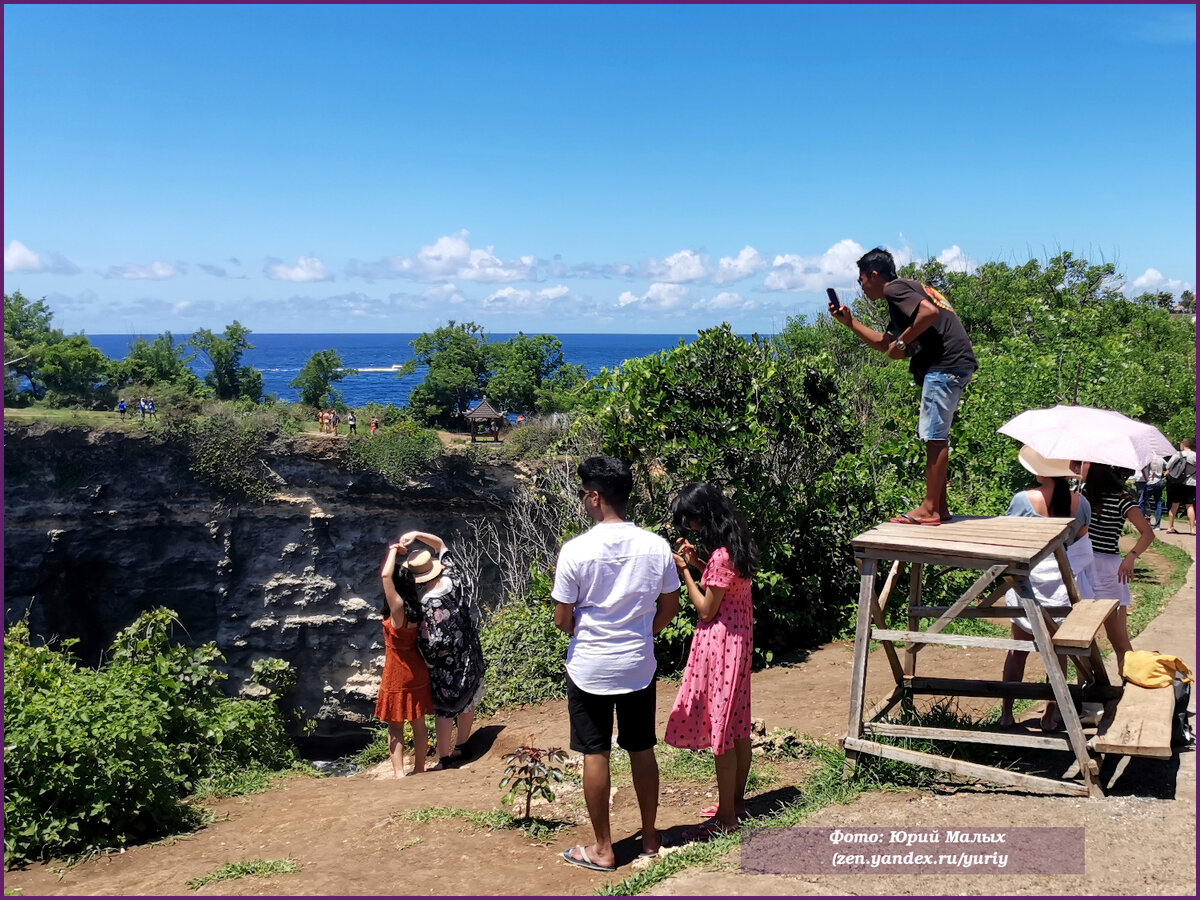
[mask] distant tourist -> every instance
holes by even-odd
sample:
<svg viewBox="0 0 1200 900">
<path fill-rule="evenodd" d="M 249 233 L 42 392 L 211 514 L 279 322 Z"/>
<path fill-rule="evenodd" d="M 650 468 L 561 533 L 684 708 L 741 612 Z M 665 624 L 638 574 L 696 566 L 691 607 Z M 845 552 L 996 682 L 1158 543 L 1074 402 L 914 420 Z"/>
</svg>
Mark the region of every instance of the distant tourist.
<svg viewBox="0 0 1200 900">
<path fill-rule="evenodd" d="M 553 590 L 555 625 L 571 637 L 566 660 L 566 682 L 571 748 L 583 754 L 583 788 L 596 841 L 587 847 L 576 845 L 561 854 L 568 863 L 605 872 L 616 869 L 610 826 L 610 764 L 614 711 L 618 729 L 617 744 L 628 752 L 634 787 L 640 809 L 643 853 L 656 855 L 661 845 L 656 823 L 660 774 L 655 756 L 655 661 L 653 639 L 678 613 L 680 582 L 667 541 L 626 521 L 626 508 L 633 484 L 628 464 L 610 457 L 590 457 L 578 465 L 579 497 L 594 527 L 566 543 L 559 553 Z"/>
<path fill-rule="evenodd" d="M 1160 528 L 1164 508 L 1163 495 L 1165 483 L 1164 479 L 1166 459 L 1156 455 L 1143 470 L 1145 481 L 1145 487 L 1139 507 L 1148 520 L 1153 514 L 1154 520 L 1153 524 L 1155 529 Z"/>
<path fill-rule="evenodd" d="M 156 418 L 156 410 L 155 403 L 153 398 L 147 398 L 147 413 L 149 417 L 153 419 Z"/>
<path fill-rule="evenodd" d="M 140 416 L 140 420 L 144 422 L 146 415 L 147 410 L 145 398 L 139 398 L 138 405 L 138 409 Z"/>
<path fill-rule="evenodd" d="M 1189 530 L 1194 535 L 1196 530 L 1195 506 L 1196 486 L 1196 457 L 1193 439 L 1189 437 L 1180 442 L 1179 452 L 1173 455 L 1167 464 L 1165 477 L 1168 503 L 1170 507 L 1167 533 L 1178 533 L 1174 526 L 1178 508 L 1183 504 L 1189 523 Z"/>
<path fill-rule="evenodd" d="M 1092 515 L 1091 505 L 1087 498 L 1071 491 L 1068 479 L 1075 474 L 1069 461 L 1046 458 L 1026 445 L 1019 453 L 1020 463 L 1036 477 L 1037 485 L 1014 494 L 1005 516 L 1070 518 L 1074 520 L 1068 531 L 1065 546 L 1072 573 L 1084 598 L 1095 595 L 1090 583 L 1094 550 L 1087 534 Z M 1059 566 L 1053 556 L 1047 556 L 1030 571 L 1029 582 L 1036 600 L 1060 623 L 1069 611 L 1071 604 Z M 1019 683 L 1023 678 L 1029 651 L 1009 650 L 1003 665 L 1003 681 Z M 1056 702 L 1051 700 L 1045 707 L 1040 724 L 1043 731 L 1054 732 L 1062 727 Z M 1011 635 L 1014 640 L 1033 641 L 1032 626 L 1026 617 L 1018 617 L 1011 620 Z M 1013 711 L 1014 697 L 1007 696 L 1002 699 L 1000 722 L 1002 729 L 1015 725 Z M 1012 589 L 1005 596 L 1007 607 L 1021 607 L 1021 601 Z M 1066 655 L 1057 657 L 1064 676 L 1068 668 Z"/>
<path fill-rule="evenodd" d="M 685 837 L 693 840 L 717 831 L 734 831 L 746 813 L 745 792 L 751 761 L 751 666 L 753 650 L 751 578 L 758 565 L 758 551 L 743 517 L 720 491 L 705 482 L 688 484 L 672 504 L 673 521 L 677 530 L 697 533 L 710 558 L 703 563 L 692 544 L 681 538 L 675 564 L 699 617 L 678 694 L 669 717 L 664 740 L 673 747 L 691 750 L 713 749 L 719 801 L 700 815 L 711 818 Z M 703 571 L 698 586 L 689 567 Z"/>
<path fill-rule="evenodd" d="M 335 409 L 331 413 L 331 419 L 332 433 L 337 436 L 341 420 L 340 414 Z"/>
<path fill-rule="evenodd" d="M 938 291 L 915 280 L 898 278 L 891 253 L 876 247 L 858 260 L 859 282 L 864 294 L 872 300 L 886 300 L 891 323 L 886 333 L 878 333 L 854 318 L 848 306 L 828 304 L 831 316 L 852 330 L 863 343 L 895 360 L 909 358 L 910 371 L 921 389 L 918 435 L 927 449 L 925 498 L 918 507 L 891 519 L 892 523 L 936 526 L 951 519 L 947 498 L 948 442 L 951 424 L 964 389 L 978 367 L 969 338 L 952 306 Z"/>
<path fill-rule="evenodd" d="M 434 713 L 429 674 L 426 665 L 417 649 L 418 627 L 421 620 L 421 612 L 412 580 L 396 572 L 397 554 L 405 549 L 398 542 L 389 546 L 381 572 L 384 597 L 382 609 L 385 659 L 374 716 L 388 725 L 388 748 L 395 778 L 404 777 L 404 723 L 411 723 L 414 739 L 414 774 L 425 771 L 428 742 L 428 732 L 424 716 Z"/>
<path fill-rule="evenodd" d="M 379 426 L 379 421 L 378 416 L 372 415 L 369 428 L 372 435 L 376 432 Z"/>
<path fill-rule="evenodd" d="M 474 724 L 474 709 L 483 698 L 485 665 L 480 640 L 455 562 L 442 539 L 434 534 L 410 531 L 397 541 L 407 558 L 402 571 L 411 581 L 421 612 L 418 646 L 429 670 L 436 726 L 438 766 L 444 767 L 448 761 L 462 758 Z M 431 549 L 408 553 L 414 541 L 419 541 Z"/>
<path fill-rule="evenodd" d="M 1105 464 L 1084 462 L 1082 466 L 1084 482 L 1083 492 L 1091 504 L 1092 516 L 1089 532 L 1094 552 L 1092 586 L 1096 599 L 1119 599 L 1119 607 L 1105 622 L 1106 634 L 1117 658 L 1118 673 L 1122 671 L 1125 654 L 1132 649 L 1127 626 L 1128 607 L 1130 603 L 1129 583 L 1132 577 L 1136 560 L 1154 541 L 1154 531 L 1125 488 L 1125 481 L 1130 471 Z M 1138 541 L 1125 557 L 1121 558 L 1118 541 L 1127 520 L 1139 533 Z"/>
<path fill-rule="evenodd" d="M 121 418 L 121 419 L 125 419 L 127 410 L 127 405 L 125 400 L 120 399 L 118 403 L 117 409 Z"/>
<path fill-rule="evenodd" d="M 357 422 L 355 413 L 353 410 L 349 410 L 347 415 L 348 431 L 349 434 L 357 434 L 356 427 Z"/>
</svg>

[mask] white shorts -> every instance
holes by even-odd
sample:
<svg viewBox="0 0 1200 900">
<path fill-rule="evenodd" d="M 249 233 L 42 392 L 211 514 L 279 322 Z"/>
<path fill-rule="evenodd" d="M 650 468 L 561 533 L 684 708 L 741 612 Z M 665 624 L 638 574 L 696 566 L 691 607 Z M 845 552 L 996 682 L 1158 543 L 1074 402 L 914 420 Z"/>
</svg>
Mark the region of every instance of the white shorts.
<svg viewBox="0 0 1200 900">
<path fill-rule="evenodd" d="M 1093 596 L 1098 599 L 1118 599 L 1121 606 L 1128 606 L 1130 602 L 1130 592 L 1128 583 L 1121 583 L 1118 579 L 1118 570 L 1123 558 L 1118 554 L 1112 554 L 1096 552 L 1093 557 L 1092 580 Z"/>
</svg>

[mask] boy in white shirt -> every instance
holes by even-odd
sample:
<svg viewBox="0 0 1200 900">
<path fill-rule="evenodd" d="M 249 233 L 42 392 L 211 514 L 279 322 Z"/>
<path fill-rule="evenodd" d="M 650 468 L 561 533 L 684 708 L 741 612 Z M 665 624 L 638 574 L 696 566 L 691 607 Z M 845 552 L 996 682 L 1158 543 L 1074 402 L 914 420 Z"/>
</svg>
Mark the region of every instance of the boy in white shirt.
<svg viewBox="0 0 1200 900">
<path fill-rule="evenodd" d="M 641 813 L 643 854 L 656 854 L 661 844 L 656 825 L 659 777 L 655 754 L 655 662 L 652 638 L 678 614 L 680 582 L 668 542 L 626 520 L 626 509 L 633 482 L 629 466 L 613 457 L 590 457 L 577 467 L 582 486 L 578 494 L 595 526 L 565 544 L 559 554 L 553 591 L 555 625 L 572 636 L 566 661 L 568 706 L 571 729 L 571 748 L 584 754 L 583 780 L 585 797 L 596 840 L 589 848 L 581 845 L 565 850 L 562 858 L 575 865 L 609 872 L 616 868 L 609 821 L 611 747 L 614 711 L 618 727 L 617 744 L 629 753 L 633 782 Z"/>
</svg>

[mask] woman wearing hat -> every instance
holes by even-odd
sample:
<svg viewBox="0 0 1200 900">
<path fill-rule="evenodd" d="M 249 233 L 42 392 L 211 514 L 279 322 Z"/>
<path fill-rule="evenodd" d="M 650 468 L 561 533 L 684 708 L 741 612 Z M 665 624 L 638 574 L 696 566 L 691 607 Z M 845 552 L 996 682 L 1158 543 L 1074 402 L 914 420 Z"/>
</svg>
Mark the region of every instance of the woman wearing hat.
<svg viewBox="0 0 1200 900">
<path fill-rule="evenodd" d="M 1067 479 L 1076 475 L 1068 460 L 1049 459 L 1024 445 L 1019 454 L 1020 463 L 1037 478 L 1037 485 L 1014 495 L 1006 513 L 1010 516 L 1072 518 L 1065 546 L 1069 563 L 1082 596 L 1091 596 L 1090 570 L 1092 563 L 1092 545 L 1087 533 L 1091 517 L 1091 506 L 1087 498 L 1071 491 Z M 1041 606 L 1048 608 L 1055 619 L 1060 622 L 1069 611 L 1070 601 L 1059 567 L 1053 556 L 1048 556 L 1031 570 L 1029 579 L 1034 595 Z M 1002 676 L 1004 681 L 1022 681 L 1029 651 L 1010 650 L 1006 656 Z M 1056 702 L 1050 700 L 1040 720 L 1043 731 L 1057 731 L 1061 726 Z M 1012 619 L 1012 637 L 1017 640 L 1033 641 L 1032 626 L 1025 617 Z M 1011 727 L 1014 723 L 1012 697 L 1007 697 L 1002 700 L 1000 727 Z M 1009 589 L 1005 597 L 1007 606 L 1020 607 L 1020 601 L 1015 592 Z M 1067 658 L 1060 655 L 1059 660 L 1065 675 Z"/>
<path fill-rule="evenodd" d="M 429 671 L 436 724 L 438 762 L 461 757 L 473 725 L 474 709 L 484 694 L 484 662 L 481 644 L 452 556 L 441 538 L 432 534 L 413 531 L 402 535 L 397 542 L 408 557 L 402 569 L 414 586 L 422 614 L 417 643 Z M 408 554 L 413 541 L 419 541 L 431 549 Z M 457 743 L 451 744 L 456 719 L 458 728 Z"/>
</svg>

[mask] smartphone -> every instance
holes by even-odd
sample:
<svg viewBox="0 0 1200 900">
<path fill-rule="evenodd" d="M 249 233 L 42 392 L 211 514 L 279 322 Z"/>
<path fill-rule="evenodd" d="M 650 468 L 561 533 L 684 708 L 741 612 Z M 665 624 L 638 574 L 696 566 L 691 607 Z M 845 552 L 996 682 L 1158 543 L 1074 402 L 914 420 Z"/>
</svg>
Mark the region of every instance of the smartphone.
<svg viewBox="0 0 1200 900">
<path fill-rule="evenodd" d="M 836 290 L 832 288 L 827 288 L 827 296 L 835 311 L 837 311 L 841 306 Z"/>
</svg>

